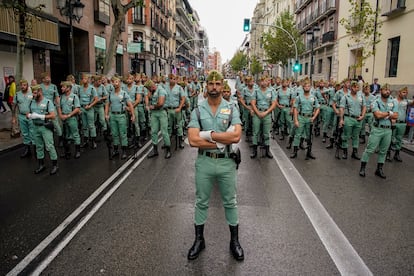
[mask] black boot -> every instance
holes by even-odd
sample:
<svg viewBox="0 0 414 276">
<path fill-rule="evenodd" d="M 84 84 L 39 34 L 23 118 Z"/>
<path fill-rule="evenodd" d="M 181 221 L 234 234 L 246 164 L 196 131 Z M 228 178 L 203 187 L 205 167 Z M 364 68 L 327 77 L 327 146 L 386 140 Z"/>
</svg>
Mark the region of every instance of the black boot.
<svg viewBox="0 0 414 276">
<path fill-rule="evenodd" d="M 29 157 L 31 156 L 31 152 L 30 145 L 26 145 L 24 152 L 20 155 L 20 158 L 24 158 Z"/>
<path fill-rule="evenodd" d="M 332 149 L 334 145 L 334 138 L 329 138 L 329 144 L 325 147 L 328 149 Z"/>
<path fill-rule="evenodd" d="M 166 149 L 164 158 L 167 159 L 171 158 L 172 154 L 171 153 L 171 148 L 170 146 L 166 146 Z"/>
<path fill-rule="evenodd" d="M 183 138 L 182 136 L 179 136 L 177 137 L 179 146 L 180 149 L 184 149 Z"/>
<path fill-rule="evenodd" d="M 65 144 L 63 137 L 64 136 L 58 136 L 58 147 L 62 148 L 63 146 L 64 148 L 64 142 Z"/>
<path fill-rule="evenodd" d="M 284 140 L 285 136 L 284 137 L 285 134 L 283 130 L 282 130 L 280 134 L 279 140 L 282 140 L 280 141 Z"/>
<path fill-rule="evenodd" d="M 121 160 L 122 159 L 123 160 L 127 158 L 127 153 L 126 150 L 127 152 L 127 147 L 126 146 L 122 146 Z"/>
<path fill-rule="evenodd" d="M 300 138 L 299 148 L 302 150 L 306 149 L 305 148 L 303 144 L 304 140 L 304 138 Z"/>
<path fill-rule="evenodd" d="M 328 134 L 324 132 L 323 134 L 322 143 L 326 143 L 326 139 L 328 138 L 327 135 Z"/>
<path fill-rule="evenodd" d="M 365 135 L 361 135 L 360 138 L 360 144 L 365 144 L 366 142 L 366 137 L 365 139 L 366 136 Z"/>
<path fill-rule="evenodd" d="M 113 158 L 119 156 L 118 145 L 114 145 L 114 149 L 111 156 Z"/>
<path fill-rule="evenodd" d="M 91 145 L 92 149 L 96 149 L 97 147 L 96 141 L 96 137 L 92 137 L 91 140 Z"/>
<path fill-rule="evenodd" d="M 386 178 L 386 177 L 383 171 L 383 165 L 382 163 L 378 163 L 377 166 L 377 170 L 376 168 L 375 175 L 376 175 L 384 179 Z"/>
<path fill-rule="evenodd" d="M 366 164 L 368 163 L 365 162 L 361 162 L 361 166 L 360 169 L 359 174 L 361 177 L 365 177 L 366 174 L 365 173 Z"/>
<path fill-rule="evenodd" d="M 293 140 L 294 140 L 294 137 L 289 136 L 288 145 L 286 148 L 287 149 L 291 149 Z"/>
<path fill-rule="evenodd" d="M 59 167 L 58 169 L 57 162 L 57 160 L 52 160 L 52 168 L 50 172 L 50 175 L 55 175 L 58 171 Z"/>
<path fill-rule="evenodd" d="M 89 144 L 88 143 L 89 138 L 87 137 L 83 137 L 83 143 L 81 144 L 81 148 L 88 148 Z"/>
<path fill-rule="evenodd" d="M 80 145 L 75 145 L 75 154 L 74 158 L 76 159 L 80 158 Z"/>
<path fill-rule="evenodd" d="M 348 157 L 348 149 L 347 148 L 343 148 L 343 152 L 342 159 L 347 159 Z"/>
<path fill-rule="evenodd" d="M 233 256 L 237 261 L 241 261 L 244 260 L 244 254 L 243 249 L 240 244 L 238 238 L 238 225 L 234 226 L 229 225 L 231 235 L 230 246 L 230 250 Z"/>
<path fill-rule="evenodd" d="M 357 154 L 357 148 L 353 148 L 353 149 L 352 153 L 351 158 L 358 160 L 360 160 L 360 158 Z"/>
<path fill-rule="evenodd" d="M 391 156 L 391 152 L 390 148 L 387 152 L 386 157 L 386 161 L 388 162 L 392 162 Z"/>
<path fill-rule="evenodd" d="M 402 160 L 399 154 L 400 152 L 400 150 L 396 150 L 394 155 L 393 159 L 398 162 L 402 162 Z"/>
<path fill-rule="evenodd" d="M 314 157 L 311 151 L 311 147 L 308 147 L 305 160 L 307 160 L 312 159 L 312 160 L 316 159 L 315 155 Z"/>
<path fill-rule="evenodd" d="M 142 137 L 140 136 L 138 136 L 136 142 L 136 146 L 137 148 L 141 148 L 143 146 L 142 141 Z"/>
<path fill-rule="evenodd" d="M 297 157 L 298 147 L 296 146 L 294 146 L 293 152 L 290 156 L 290 158 L 296 158 Z"/>
<path fill-rule="evenodd" d="M 46 166 L 44 164 L 44 159 L 38 159 L 38 168 L 33 172 L 36 174 L 38 174 L 42 172 L 46 169 Z"/>
<path fill-rule="evenodd" d="M 204 229 L 204 225 L 195 225 L 195 240 L 193 244 L 188 253 L 188 257 L 187 255 L 188 260 L 193 260 L 197 258 L 202 250 L 205 249 L 205 242 L 203 234 Z"/>
<path fill-rule="evenodd" d="M 273 156 L 270 152 L 270 146 L 268 145 L 265 146 L 265 152 L 266 150 L 265 155 L 266 157 L 270 159 L 274 158 L 273 157 Z"/>
<path fill-rule="evenodd" d="M 157 145 L 153 145 L 153 149 L 151 151 L 148 155 L 147 157 L 150 158 L 154 158 L 152 157 L 158 156 L 158 149 Z"/>
<path fill-rule="evenodd" d="M 250 146 L 252 147 L 252 152 L 251 150 L 250 158 L 256 158 L 257 154 L 257 147 L 259 146 L 255 145 Z"/>
</svg>

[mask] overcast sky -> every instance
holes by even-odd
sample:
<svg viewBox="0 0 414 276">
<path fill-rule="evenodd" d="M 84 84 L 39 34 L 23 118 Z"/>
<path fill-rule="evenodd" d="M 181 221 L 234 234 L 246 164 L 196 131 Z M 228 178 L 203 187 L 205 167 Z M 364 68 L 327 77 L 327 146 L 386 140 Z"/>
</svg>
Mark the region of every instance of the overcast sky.
<svg viewBox="0 0 414 276">
<path fill-rule="evenodd" d="M 223 64 L 226 60 L 230 60 L 242 43 L 247 33 L 243 32 L 243 18 L 252 18 L 254 9 L 259 0 L 188 0 L 193 9 L 197 11 L 200 19 L 200 24 L 206 29 L 209 40 L 210 51 L 214 48 L 220 52 Z"/>
</svg>

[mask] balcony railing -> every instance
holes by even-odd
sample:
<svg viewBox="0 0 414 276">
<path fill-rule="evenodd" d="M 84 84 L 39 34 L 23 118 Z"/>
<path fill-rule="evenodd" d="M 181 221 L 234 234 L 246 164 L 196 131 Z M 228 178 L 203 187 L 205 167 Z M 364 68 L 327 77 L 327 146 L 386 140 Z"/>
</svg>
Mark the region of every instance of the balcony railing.
<svg viewBox="0 0 414 276">
<path fill-rule="evenodd" d="M 335 34 L 334 31 L 330 31 L 325 33 L 322 35 L 322 43 L 333 42 L 334 42 L 335 38 Z"/>
</svg>

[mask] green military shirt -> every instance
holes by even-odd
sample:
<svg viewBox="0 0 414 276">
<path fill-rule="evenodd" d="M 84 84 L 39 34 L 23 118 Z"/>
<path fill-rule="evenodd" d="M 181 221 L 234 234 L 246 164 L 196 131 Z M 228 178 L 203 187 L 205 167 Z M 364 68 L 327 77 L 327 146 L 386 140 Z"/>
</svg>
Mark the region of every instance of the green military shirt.
<svg viewBox="0 0 414 276">
<path fill-rule="evenodd" d="M 398 112 L 398 105 L 394 99 L 388 98 L 386 103 L 384 103 L 381 99 L 381 97 L 378 97 L 372 104 L 371 109 L 372 107 L 372 112 L 380 111 L 382 112 L 386 112 L 390 111 L 394 112 Z M 386 118 L 379 119 L 375 118 L 375 121 L 381 126 L 391 126 L 391 122 L 390 119 L 384 119 Z"/>
<path fill-rule="evenodd" d="M 13 104 L 18 106 L 20 115 L 21 114 L 26 114 L 30 112 L 29 107 L 31 100 L 32 102 L 33 97 L 32 92 L 29 91 L 24 94 L 22 91 L 20 91 L 16 93 L 13 100 Z"/>
<path fill-rule="evenodd" d="M 111 94 L 109 94 L 108 98 L 110 105 L 110 111 L 113 112 L 124 112 L 128 102 L 131 102 L 131 99 L 126 91 L 121 89 L 119 93 L 117 95 L 114 90 Z"/>
<path fill-rule="evenodd" d="M 315 95 L 311 94 L 310 93 L 308 98 L 306 98 L 304 94 L 299 94 L 295 101 L 294 106 L 297 110 L 300 116 L 302 114 L 311 115 L 315 109 L 320 107 L 319 103 Z"/>
<path fill-rule="evenodd" d="M 375 101 L 376 97 L 371 94 L 367 95 L 369 96 L 365 96 L 366 108 L 366 112 L 368 113 L 372 112 L 372 102 Z"/>
<path fill-rule="evenodd" d="M 108 93 L 104 85 L 102 84 L 97 88 L 95 87 L 97 93 L 98 99 L 99 100 L 97 104 L 98 105 L 100 105 L 104 103 L 104 102 L 101 101 L 101 99 L 109 95 L 108 94 Z"/>
<path fill-rule="evenodd" d="M 251 100 L 254 98 L 255 90 L 256 90 L 256 86 L 253 86 L 252 90 L 250 90 L 246 85 L 241 92 L 241 96 L 244 100 L 246 104 L 246 105 L 250 105 Z"/>
<path fill-rule="evenodd" d="M 351 94 L 352 93 L 349 93 L 341 98 L 339 106 L 340 108 L 344 108 L 344 115 L 355 116 L 361 116 L 362 114 L 362 108 L 367 105 L 366 104 L 365 98 L 362 92 L 358 91 L 356 94 L 356 98 L 354 99 Z"/>
<path fill-rule="evenodd" d="M 145 85 L 139 84 L 141 85 L 137 85 L 137 93 L 141 95 L 141 102 L 138 104 L 144 104 L 144 101 L 145 97 L 148 93 L 148 89 L 143 86 Z"/>
<path fill-rule="evenodd" d="M 333 87 L 329 87 L 326 92 L 325 92 L 328 98 L 328 102 L 329 106 L 333 106 L 332 105 L 334 102 L 335 92 L 335 88 Z"/>
<path fill-rule="evenodd" d="M 78 97 L 75 93 L 71 92 L 67 97 L 66 94 L 63 94 L 60 99 L 60 106 L 63 114 L 68 114 L 72 112 L 75 108 L 80 108 L 80 102 Z"/>
<path fill-rule="evenodd" d="M 404 122 L 406 121 L 407 111 L 407 109 L 408 105 L 412 105 L 413 104 L 413 100 L 411 100 L 403 99 L 402 101 L 398 101 L 397 99 L 395 100 L 398 106 L 398 117 L 397 121 Z"/>
<path fill-rule="evenodd" d="M 71 92 L 78 96 L 79 98 L 80 89 L 80 85 L 79 85 L 75 83 L 72 85 L 72 87 Z"/>
<path fill-rule="evenodd" d="M 93 102 L 94 97 L 98 96 L 97 95 L 97 92 L 95 88 L 91 85 L 88 85 L 88 87 L 81 86 L 80 89 L 80 93 L 79 98 L 81 106 L 88 105 Z"/>
<path fill-rule="evenodd" d="M 179 106 L 181 99 L 181 97 L 185 96 L 183 88 L 177 84 L 175 84 L 171 89 L 169 85 L 165 89 L 167 93 L 166 98 L 165 105 L 163 106 L 170 108 L 176 108 Z"/>
<path fill-rule="evenodd" d="M 198 107 L 199 112 L 200 116 L 200 120 L 199 120 L 196 109 L 193 110 L 191 114 L 191 119 L 188 126 L 190 128 L 197 128 L 201 131 L 206 131 L 211 130 L 215 132 L 226 132 L 226 131 L 230 125 L 234 125 L 241 124 L 240 114 L 237 108 L 232 107 L 231 103 L 227 102 L 226 100 L 222 99 L 220 105 L 219 105 L 215 114 L 213 114 L 207 100 L 201 102 Z M 220 150 L 218 149 L 208 149 L 207 151 L 220 153 Z"/>
<path fill-rule="evenodd" d="M 39 103 L 34 100 L 31 101 L 29 107 L 29 112 L 32 113 L 36 113 L 42 115 L 46 115 L 52 112 L 55 112 L 55 108 L 54 105 L 49 99 L 43 98 Z M 44 120 L 40 119 L 33 119 L 33 122 L 35 125 L 44 123 Z"/>
<path fill-rule="evenodd" d="M 271 88 L 267 88 L 264 93 L 260 88 L 258 89 L 256 89 L 254 94 L 252 98 L 254 100 L 256 100 L 256 107 L 260 110 L 267 110 L 276 99 L 276 92 Z"/>
<path fill-rule="evenodd" d="M 340 101 L 345 94 L 346 93 L 342 90 L 344 89 L 341 89 L 339 90 L 335 93 L 333 101 L 335 101 L 333 102 L 339 106 L 340 105 Z M 349 90 L 348 93 L 350 93 Z"/>
<path fill-rule="evenodd" d="M 286 107 L 289 107 L 291 102 L 292 96 L 292 90 L 289 88 L 286 89 L 286 91 L 283 91 L 283 87 L 282 90 L 281 88 L 277 94 L 277 97 L 279 105 L 282 105 Z"/>
<path fill-rule="evenodd" d="M 53 103 L 56 97 L 59 96 L 57 88 L 55 84 L 50 83 L 47 89 L 43 83 L 39 85 L 41 86 L 44 98 L 48 99 Z"/>
<path fill-rule="evenodd" d="M 150 104 L 152 105 L 156 105 L 158 103 L 158 99 L 163 96 L 165 97 L 167 96 L 167 92 L 165 90 L 161 85 L 157 85 L 157 87 L 156 91 L 152 93 L 152 96 L 150 100 Z M 160 110 L 162 108 L 161 106 Z M 165 107 L 165 102 L 164 105 Z"/>
<path fill-rule="evenodd" d="M 132 102 L 135 102 L 136 99 L 138 94 L 139 94 L 138 91 L 138 87 L 134 84 L 130 87 L 126 86 L 125 88 L 125 92 L 126 90 Z"/>
<path fill-rule="evenodd" d="M 322 104 L 326 104 L 326 101 L 322 93 L 324 93 L 324 91 L 320 91 L 322 90 L 318 87 L 318 88 L 312 90 L 314 94 L 317 98 L 319 103 Z"/>
</svg>

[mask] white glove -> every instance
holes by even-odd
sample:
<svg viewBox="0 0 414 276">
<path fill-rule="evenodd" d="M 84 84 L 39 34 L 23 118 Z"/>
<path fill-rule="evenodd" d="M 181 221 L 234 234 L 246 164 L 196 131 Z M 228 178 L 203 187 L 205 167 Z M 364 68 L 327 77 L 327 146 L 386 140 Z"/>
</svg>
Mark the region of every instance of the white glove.
<svg viewBox="0 0 414 276">
<path fill-rule="evenodd" d="M 216 142 L 217 147 L 222 153 L 225 149 L 226 145 L 218 142 Z"/>
<path fill-rule="evenodd" d="M 199 136 L 203 139 L 208 141 L 214 143 L 213 138 L 212 140 L 211 133 L 214 131 L 210 130 L 208 131 L 200 131 Z"/>
<path fill-rule="evenodd" d="M 389 117 L 392 117 L 394 113 L 391 111 L 389 111 Z"/>
<path fill-rule="evenodd" d="M 28 113 L 27 117 L 30 119 L 32 119 L 32 114 L 30 113 Z"/>
<path fill-rule="evenodd" d="M 31 116 L 32 119 L 40 119 L 44 120 L 45 119 L 45 115 L 39 114 L 35 112 L 33 112 Z"/>
</svg>

